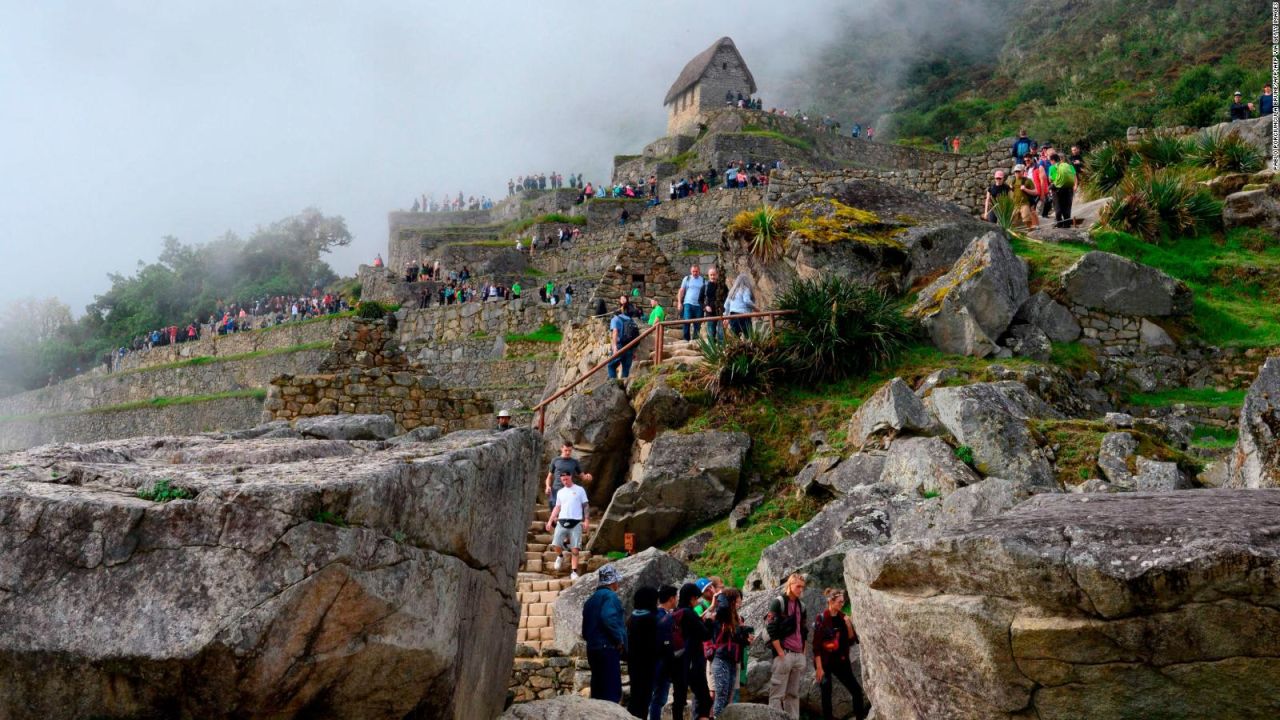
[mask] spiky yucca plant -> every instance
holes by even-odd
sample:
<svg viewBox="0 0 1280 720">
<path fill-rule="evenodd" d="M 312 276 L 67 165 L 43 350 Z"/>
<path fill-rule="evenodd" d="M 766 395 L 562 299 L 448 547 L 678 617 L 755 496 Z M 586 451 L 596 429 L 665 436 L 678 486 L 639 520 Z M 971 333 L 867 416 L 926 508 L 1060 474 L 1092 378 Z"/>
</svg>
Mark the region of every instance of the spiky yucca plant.
<svg viewBox="0 0 1280 720">
<path fill-rule="evenodd" d="M 722 341 L 714 341 L 706 337 L 699 340 L 699 349 L 706 361 L 695 370 L 698 378 L 714 398 L 734 402 L 769 392 L 784 373 L 783 359 L 777 337 L 767 331 L 752 329 L 742 338 L 731 333 Z"/>
<path fill-rule="evenodd" d="M 791 371 L 798 380 L 814 383 L 838 380 L 887 365 L 905 348 L 915 333 L 915 323 L 904 315 L 901 302 L 880 291 L 853 280 L 836 276 L 827 276 L 823 278 L 796 280 L 776 300 L 777 309 L 794 311 L 780 326 L 778 334 Z"/>
<path fill-rule="evenodd" d="M 729 224 L 729 231 L 733 236 L 746 241 L 749 245 L 751 254 L 763 262 L 771 262 L 780 258 L 786 250 L 786 235 L 789 231 L 788 211 L 762 206 L 759 210 L 739 212 Z"/>
<path fill-rule="evenodd" d="M 1097 195 L 1107 194 L 1120 184 L 1128 172 L 1135 156 L 1131 147 L 1124 141 L 1105 142 L 1086 156 L 1085 164 L 1084 183 Z"/>
<path fill-rule="evenodd" d="M 1100 222 L 1110 228 L 1127 232 L 1150 242 L 1157 242 L 1163 237 L 1194 235 L 1204 230 L 1216 227 L 1221 223 L 1222 203 L 1214 199 L 1206 189 L 1196 186 L 1186 178 L 1169 171 L 1133 173 L 1119 187 L 1113 201 L 1100 216 Z"/>
<path fill-rule="evenodd" d="M 1255 172 L 1262 169 L 1264 164 L 1263 154 L 1255 147 L 1242 139 L 1236 131 L 1224 132 L 1220 130 L 1214 131 L 1205 130 L 1195 140 L 1192 155 L 1198 164 L 1222 172 Z"/>
<path fill-rule="evenodd" d="M 999 196 L 995 201 L 993 208 L 997 222 L 1002 229 L 1009 231 L 1013 229 L 1015 220 L 1018 216 L 1018 209 L 1017 204 L 1011 195 L 1006 193 Z"/>
<path fill-rule="evenodd" d="M 1137 157 L 1143 165 L 1153 169 L 1159 169 L 1178 165 L 1189 157 L 1191 150 L 1191 143 L 1166 132 L 1157 132 L 1146 135 L 1139 141 L 1134 149 Z"/>
</svg>

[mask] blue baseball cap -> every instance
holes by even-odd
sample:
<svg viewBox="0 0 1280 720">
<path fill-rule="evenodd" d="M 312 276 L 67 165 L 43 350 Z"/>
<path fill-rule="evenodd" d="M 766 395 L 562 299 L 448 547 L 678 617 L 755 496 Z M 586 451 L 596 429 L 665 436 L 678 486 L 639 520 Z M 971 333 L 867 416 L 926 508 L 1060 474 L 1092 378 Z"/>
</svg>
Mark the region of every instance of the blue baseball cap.
<svg viewBox="0 0 1280 720">
<path fill-rule="evenodd" d="M 705 588 L 711 584 L 711 581 L 707 578 L 703 577 L 696 580 L 695 584 L 700 593 L 705 590 Z"/>
</svg>

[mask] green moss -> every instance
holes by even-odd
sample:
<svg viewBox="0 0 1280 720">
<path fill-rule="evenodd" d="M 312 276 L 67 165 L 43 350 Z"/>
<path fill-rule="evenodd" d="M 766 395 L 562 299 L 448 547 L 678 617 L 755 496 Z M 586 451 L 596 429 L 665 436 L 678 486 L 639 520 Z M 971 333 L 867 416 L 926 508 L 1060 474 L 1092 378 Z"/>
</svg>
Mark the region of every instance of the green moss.
<svg viewBox="0 0 1280 720">
<path fill-rule="evenodd" d="M 525 334 L 507 334 L 504 339 L 508 344 L 528 342 L 559 344 L 563 339 L 563 335 L 559 327 L 552 323 L 546 323 L 537 330 L 531 333 Z"/>
<path fill-rule="evenodd" d="M 1211 388 L 1177 388 L 1153 393 L 1135 393 L 1127 398 L 1128 404 L 1144 407 L 1164 407 L 1177 404 L 1206 407 L 1238 407 L 1242 405 L 1247 391 L 1242 389 L 1221 391 Z"/>
<path fill-rule="evenodd" d="M 1050 355 L 1051 362 L 1078 374 L 1088 371 L 1099 369 L 1099 362 L 1092 348 L 1079 342 L 1071 343 L 1053 343 Z"/>
<path fill-rule="evenodd" d="M 725 133 L 725 135 L 736 135 L 768 138 L 782 142 L 790 146 L 805 152 L 812 152 L 815 148 L 811 141 L 797 137 L 791 136 L 774 130 L 756 129 L 747 129 L 737 133 Z M 753 126 L 746 126 L 750 128 Z"/>
<path fill-rule="evenodd" d="M 171 480 L 166 478 L 158 481 L 149 488 L 139 488 L 136 493 L 137 497 L 146 500 L 162 503 L 180 499 L 190 499 L 195 496 L 190 490 L 172 485 Z"/>
</svg>

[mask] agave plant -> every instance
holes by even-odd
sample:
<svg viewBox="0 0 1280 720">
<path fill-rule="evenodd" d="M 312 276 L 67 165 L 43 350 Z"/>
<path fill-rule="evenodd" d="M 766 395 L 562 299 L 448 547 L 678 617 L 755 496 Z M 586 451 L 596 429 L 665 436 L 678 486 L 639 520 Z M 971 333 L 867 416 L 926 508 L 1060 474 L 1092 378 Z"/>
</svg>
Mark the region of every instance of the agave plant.
<svg viewBox="0 0 1280 720">
<path fill-rule="evenodd" d="M 1113 201 L 1100 217 L 1101 223 L 1113 229 L 1127 232 L 1150 242 L 1155 242 L 1162 238 L 1196 234 L 1205 229 L 1216 227 L 1221 221 L 1222 203 L 1214 199 L 1206 189 L 1196 186 L 1186 178 L 1168 171 L 1134 173 L 1122 183 Z"/>
<path fill-rule="evenodd" d="M 1129 171 L 1135 156 L 1133 151 L 1128 144 L 1122 141 L 1104 143 L 1089 153 L 1085 162 L 1085 182 L 1097 195 L 1108 194 L 1121 183 Z"/>
<path fill-rule="evenodd" d="M 737 402 L 755 395 L 768 393 L 784 373 L 783 359 L 777 337 L 767 331 L 753 329 L 742 337 L 732 334 L 720 342 L 703 337 L 699 342 L 699 349 L 706 361 L 696 370 L 703 385 L 714 398 Z"/>
<path fill-rule="evenodd" d="M 1142 163 L 1153 169 L 1158 169 L 1170 167 L 1180 164 L 1191 155 L 1191 144 L 1187 141 L 1177 137 L 1167 132 L 1155 132 L 1146 136 L 1139 141 L 1135 148 L 1136 155 Z"/>
<path fill-rule="evenodd" d="M 758 210 L 741 212 L 730 222 L 729 229 L 731 234 L 748 242 L 751 254 L 763 262 L 771 262 L 780 258 L 786 249 L 786 235 L 789 230 L 789 224 L 787 220 L 788 211 L 763 206 Z"/>
<path fill-rule="evenodd" d="M 794 281 L 778 298 L 776 304 L 779 309 L 794 311 L 779 328 L 779 339 L 791 370 L 799 379 L 810 382 L 833 381 L 887 365 L 908 345 L 915 333 L 915 323 L 905 316 L 901 302 L 880 291 L 850 279 L 836 276 Z"/>
<path fill-rule="evenodd" d="M 1018 205 L 1010 194 L 1001 194 L 995 201 L 993 208 L 997 222 L 1004 230 L 1009 231 L 1013 228 L 1015 220 L 1018 216 Z"/>
<path fill-rule="evenodd" d="M 1222 172 L 1255 172 L 1263 168 L 1264 162 L 1263 154 L 1255 147 L 1242 139 L 1237 131 L 1224 132 L 1220 130 L 1205 130 L 1195 140 L 1192 156 L 1198 164 Z"/>
</svg>

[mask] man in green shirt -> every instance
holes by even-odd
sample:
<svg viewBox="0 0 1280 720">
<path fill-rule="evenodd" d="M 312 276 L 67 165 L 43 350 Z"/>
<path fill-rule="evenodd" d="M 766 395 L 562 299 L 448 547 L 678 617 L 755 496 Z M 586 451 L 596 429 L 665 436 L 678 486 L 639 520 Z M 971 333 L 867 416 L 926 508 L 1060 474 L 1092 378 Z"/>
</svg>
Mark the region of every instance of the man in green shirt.
<svg viewBox="0 0 1280 720">
<path fill-rule="evenodd" d="M 657 324 L 665 319 L 665 309 L 660 304 L 656 297 L 652 301 L 652 309 L 647 322 L 652 326 Z"/>
<path fill-rule="evenodd" d="M 1071 209 L 1076 178 L 1075 168 L 1065 159 L 1055 152 L 1050 158 L 1052 164 L 1049 170 L 1049 179 L 1053 188 L 1055 212 L 1055 226 L 1061 228 L 1068 228 L 1072 227 Z"/>
<path fill-rule="evenodd" d="M 512 284 L 511 289 L 511 294 L 513 299 L 517 299 L 521 297 L 522 288 L 518 281 Z"/>
</svg>

